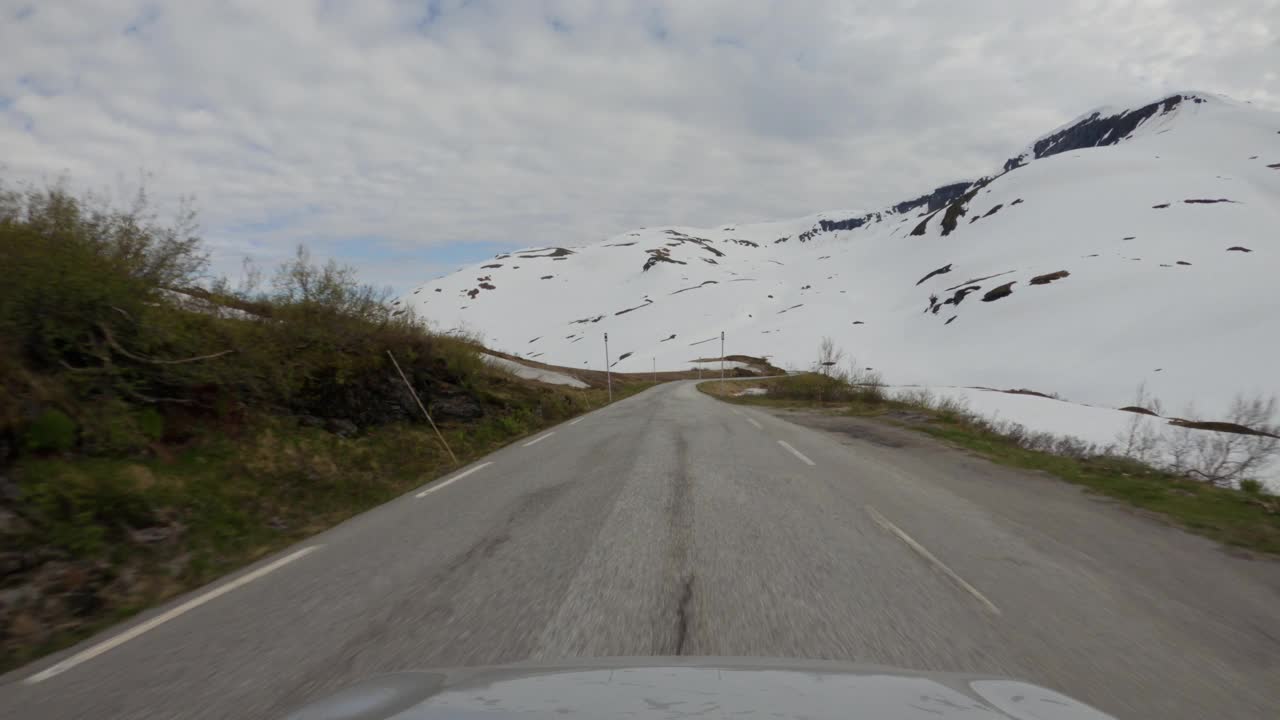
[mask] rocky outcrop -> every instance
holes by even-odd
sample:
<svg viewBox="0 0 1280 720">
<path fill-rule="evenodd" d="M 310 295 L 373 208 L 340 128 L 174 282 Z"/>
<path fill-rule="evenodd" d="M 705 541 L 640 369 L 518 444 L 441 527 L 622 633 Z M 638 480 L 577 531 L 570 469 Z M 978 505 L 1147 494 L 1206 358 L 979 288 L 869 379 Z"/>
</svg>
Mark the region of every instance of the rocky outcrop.
<svg viewBox="0 0 1280 720">
<path fill-rule="evenodd" d="M 921 207 L 925 208 L 927 212 L 935 212 L 965 193 L 972 183 L 970 180 L 941 186 L 931 192 L 916 198 L 898 203 L 893 206 L 894 211 L 901 215 Z"/>
<path fill-rule="evenodd" d="M 484 416 L 484 408 L 477 400 L 466 394 L 459 393 L 455 394 L 442 394 L 431 399 L 428 409 L 435 421 L 439 422 L 459 420 L 474 420 Z"/>
<path fill-rule="evenodd" d="M 1039 140 L 1025 153 L 1010 159 L 1004 164 L 1004 170 L 1008 171 L 1023 166 L 1031 159 L 1038 159 L 1079 149 L 1114 145 L 1126 139 L 1138 126 L 1154 117 L 1171 112 L 1184 102 L 1202 103 L 1205 99 L 1192 95 L 1174 95 L 1134 110 L 1106 116 L 1096 112 L 1074 124 Z"/>
<path fill-rule="evenodd" d="M 828 220 L 824 219 L 819 221 L 819 227 L 822 232 L 830 232 L 840 230 L 851 230 L 859 228 L 865 225 L 872 216 L 867 216 L 857 217 L 840 220 Z"/>
</svg>

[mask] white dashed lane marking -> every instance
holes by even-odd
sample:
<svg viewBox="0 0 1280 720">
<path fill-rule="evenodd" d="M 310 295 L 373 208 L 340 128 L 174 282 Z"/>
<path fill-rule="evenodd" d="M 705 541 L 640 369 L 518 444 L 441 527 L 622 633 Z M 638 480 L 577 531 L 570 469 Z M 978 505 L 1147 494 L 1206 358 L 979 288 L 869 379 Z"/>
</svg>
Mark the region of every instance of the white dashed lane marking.
<svg viewBox="0 0 1280 720">
<path fill-rule="evenodd" d="M 882 515 L 873 506 L 865 506 L 866 511 L 876 523 L 896 536 L 964 590 L 977 599 L 990 612 L 995 615 L 1001 615 L 1000 609 L 979 591 L 947 566 L 927 549 L 913 539 Z"/>
<path fill-rule="evenodd" d="M 810 466 L 815 466 L 815 463 L 795 448 L 788 443 L 782 440 L 778 440 L 778 443 L 794 455 L 803 462 Z"/>
<path fill-rule="evenodd" d="M 467 470 L 445 481 L 432 484 L 426 489 L 416 494 L 415 498 L 421 498 L 431 493 L 441 489 L 456 481 L 487 467 L 493 464 L 492 462 L 486 462 Z"/>
<path fill-rule="evenodd" d="M 534 445 L 550 437 L 555 434 L 554 431 L 545 434 L 528 442 L 523 444 L 523 447 L 529 447 Z"/>
</svg>

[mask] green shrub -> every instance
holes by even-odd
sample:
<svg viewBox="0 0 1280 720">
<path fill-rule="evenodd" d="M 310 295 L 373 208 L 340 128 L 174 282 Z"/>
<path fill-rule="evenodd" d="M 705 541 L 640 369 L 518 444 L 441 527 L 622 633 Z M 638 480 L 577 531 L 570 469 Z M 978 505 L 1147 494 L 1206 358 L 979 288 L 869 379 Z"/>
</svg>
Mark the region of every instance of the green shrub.
<svg viewBox="0 0 1280 720">
<path fill-rule="evenodd" d="M 0 184 L 0 266 L 11 271 L 0 289 L 0 365 L 0 432 L 21 431 L 24 406 L 58 405 L 79 422 L 79 444 L 89 453 L 123 455 L 138 451 L 165 435 L 208 424 L 239 425 L 253 410 L 346 419 L 363 428 L 395 422 L 416 413 L 386 352 L 393 351 L 410 381 L 424 398 L 443 388 L 468 390 L 474 397 L 494 382 L 495 374 L 483 363 L 477 336 L 432 334 L 408 309 L 391 303 L 390 291 L 358 282 L 353 269 L 333 263 L 314 263 L 304 248 L 278 269 L 265 289 L 259 287 L 259 272 L 246 273 L 253 280 L 235 290 L 222 280 L 202 288 L 205 253 L 187 214 L 168 227 L 156 222 L 142 195 L 130 209 L 114 210 L 93 199 L 73 197 L 61 187 L 13 192 Z M 77 436 L 36 427 L 29 450 L 64 450 L 73 447 Z"/>
<path fill-rule="evenodd" d="M 1264 494 L 1264 487 L 1261 481 L 1255 479 L 1247 478 L 1240 481 L 1239 486 L 1241 491 L 1245 492 L 1251 495 L 1260 495 Z"/>
<path fill-rule="evenodd" d="M 530 423 L 530 416 L 522 410 L 503 415 L 496 420 L 496 424 L 502 434 L 509 437 L 519 435 L 525 432 Z"/>
<path fill-rule="evenodd" d="M 145 407 L 138 412 L 136 416 L 136 420 L 138 428 L 144 437 L 154 442 L 160 440 L 164 434 L 164 419 L 160 412 L 153 407 Z"/>
<path fill-rule="evenodd" d="M 113 398 L 103 398 L 96 401 L 85 404 L 81 412 L 81 444 L 85 451 L 93 455 L 122 456 L 138 452 L 159 438 L 163 431 L 163 419 L 154 407 L 135 408 L 121 400 Z"/>
<path fill-rule="evenodd" d="M 23 443 L 27 450 L 37 452 L 65 452 L 74 447 L 76 439 L 76 423 L 63 412 L 51 408 L 44 411 L 28 425 L 24 434 Z"/>
<path fill-rule="evenodd" d="M 107 549 L 109 540 L 120 539 L 128 527 L 143 527 L 152 523 L 152 510 L 144 494 L 120 462 L 98 461 L 74 464 L 59 460 L 43 460 L 25 466 L 22 478 L 24 512 L 47 542 L 78 557 L 93 555 Z"/>
</svg>

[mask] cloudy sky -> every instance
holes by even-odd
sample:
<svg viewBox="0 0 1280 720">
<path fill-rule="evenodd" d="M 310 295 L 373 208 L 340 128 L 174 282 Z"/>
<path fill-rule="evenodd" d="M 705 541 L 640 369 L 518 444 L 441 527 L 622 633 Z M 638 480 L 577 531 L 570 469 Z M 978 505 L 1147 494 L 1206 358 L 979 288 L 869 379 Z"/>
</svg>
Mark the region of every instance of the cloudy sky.
<svg viewBox="0 0 1280 720">
<path fill-rule="evenodd" d="M 995 0 L 873 2 L 805 0 L 672 0 L 652 2 L 588 2 L 584 0 L 244 0 L 168 3 L 121 0 L 0 0 L 0 170 L 7 181 L 68 179 L 76 187 L 127 194 L 143 175 L 161 203 L 194 194 L 219 270 L 234 271 L 246 255 L 268 265 L 298 243 L 361 268 L 363 278 L 405 289 L 459 265 L 516 247 L 582 244 L 642 225 L 711 225 L 802 215 L 831 208 L 876 208 L 948 182 L 987 173 L 1033 138 L 1103 102 L 1152 100 L 1168 90 L 1201 89 L 1280 109 L 1280 0 Z"/>
</svg>

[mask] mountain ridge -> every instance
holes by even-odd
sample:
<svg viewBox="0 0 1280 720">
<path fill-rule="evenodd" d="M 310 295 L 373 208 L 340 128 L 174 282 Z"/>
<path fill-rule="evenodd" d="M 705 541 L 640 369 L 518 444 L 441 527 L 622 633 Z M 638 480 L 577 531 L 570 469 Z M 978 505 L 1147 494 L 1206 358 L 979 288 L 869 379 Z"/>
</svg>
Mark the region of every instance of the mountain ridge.
<svg viewBox="0 0 1280 720">
<path fill-rule="evenodd" d="M 1280 116 L 1201 93 L 1180 93 L 1132 108 L 1095 110 L 1036 139 L 991 176 L 944 185 L 914 198 L 872 211 L 829 211 L 789 220 L 712 228 L 665 226 L 636 229 L 587 245 L 514 251 L 419 286 L 401 300 L 439 327 L 479 330 L 491 345 L 510 353 L 571 367 L 604 367 L 600 331 L 624 345 L 610 355 L 618 370 L 686 369 L 703 341 L 728 332 L 728 351 L 773 358 L 775 364 L 808 367 L 821 337 L 828 336 L 898 383 L 1031 387 L 1088 402 L 1121 407 L 1141 381 L 1157 387 L 1172 406 L 1196 402 L 1218 410 L 1235 392 L 1276 391 L 1276 383 L 1261 357 L 1280 348 L 1255 336 L 1280 334 L 1274 318 L 1265 315 L 1270 278 L 1280 271 L 1280 248 L 1271 229 L 1280 224 L 1280 140 Z M 1232 374 L 1207 349 L 1216 343 L 1241 349 Z"/>
</svg>

